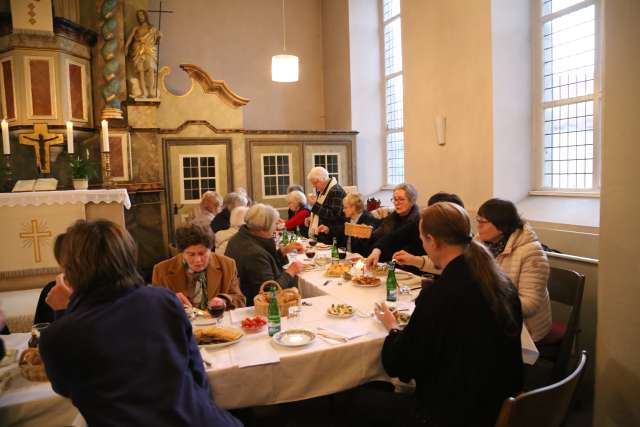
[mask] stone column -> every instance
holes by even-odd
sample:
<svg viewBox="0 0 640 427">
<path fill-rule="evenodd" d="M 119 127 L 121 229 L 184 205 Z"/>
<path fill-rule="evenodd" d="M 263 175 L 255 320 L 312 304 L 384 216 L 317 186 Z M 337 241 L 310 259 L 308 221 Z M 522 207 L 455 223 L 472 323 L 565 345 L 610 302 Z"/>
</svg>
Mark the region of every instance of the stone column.
<svg viewBox="0 0 640 427">
<path fill-rule="evenodd" d="M 99 39 L 97 47 L 99 54 L 96 61 L 96 67 L 100 89 L 101 119 L 123 119 L 123 113 L 121 107 L 121 101 L 124 97 L 125 81 L 125 72 L 124 67 L 125 63 L 124 44 L 124 23 L 122 2 L 118 0 L 102 0 L 99 4 Z"/>
</svg>

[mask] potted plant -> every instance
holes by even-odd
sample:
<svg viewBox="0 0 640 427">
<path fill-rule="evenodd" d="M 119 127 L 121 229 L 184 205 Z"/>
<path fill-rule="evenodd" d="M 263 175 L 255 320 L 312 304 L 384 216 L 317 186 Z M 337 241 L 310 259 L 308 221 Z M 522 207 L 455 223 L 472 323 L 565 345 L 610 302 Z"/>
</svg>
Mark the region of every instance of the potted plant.
<svg viewBox="0 0 640 427">
<path fill-rule="evenodd" d="M 75 190 L 86 190 L 88 187 L 88 180 L 96 175 L 96 168 L 95 163 L 88 158 L 84 159 L 79 156 L 70 159 L 70 165 L 72 173 L 73 185 Z"/>
</svg>

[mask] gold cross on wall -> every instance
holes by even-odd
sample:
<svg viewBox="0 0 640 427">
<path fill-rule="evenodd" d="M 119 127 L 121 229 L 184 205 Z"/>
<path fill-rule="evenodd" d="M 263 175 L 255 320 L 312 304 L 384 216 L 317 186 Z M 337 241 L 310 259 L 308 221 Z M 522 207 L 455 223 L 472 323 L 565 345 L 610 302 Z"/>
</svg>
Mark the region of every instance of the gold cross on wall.
<svg viewBox="0 0 640 427">
<path fill-rule="evenodd" d="M 51 238 L 52 234 L 49 229 L 48 231 L 45 223 L 42 224 L 44 230 L 40 230 L 40 225 L 36 219 L 31 219 L 31 230 L 29 231 L 29 226 L 25 224 L 23 227 L 24 232 L 19 233 L 19 237 L 23 240 L 23 247 L 33 246 L 35 263 L 40 263 L 42 260 L 42 255 L 40 245 L 43 240 L 47 238 Z"/>
<path fill-rule="evenodd" d="M 63 134 L 53 134 L 48 132 L 48 127 L 46 123 L 38 123 L 34 125 L 34 132 L 30 134 L 22 134 L 18 137 L 21 145 L 33 146 L 35 153 L 35 159 L 36 167 L 39 173 L 51 173 L 50 150 L 51 145 L 59 145 L 64 143 L 64 138 Z"/>
</svg>

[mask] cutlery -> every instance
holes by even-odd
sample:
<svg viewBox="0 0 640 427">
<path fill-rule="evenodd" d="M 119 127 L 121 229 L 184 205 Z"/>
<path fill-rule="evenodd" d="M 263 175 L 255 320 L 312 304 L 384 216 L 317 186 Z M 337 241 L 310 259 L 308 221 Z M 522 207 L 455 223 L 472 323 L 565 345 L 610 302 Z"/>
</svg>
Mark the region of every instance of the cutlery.
<svg viewBox="0 0 640 427">
<path fill-rule="evenodd" d="M 326 281 L 321 285 L 323 286 L 327 286 L 331 281 L 332 280 L 328 280 Z"/>
<path fill-rule="evenodd" d="M 341 341 L 331 339 L 322 335 L 318 335 L 319 338 L 331 345 L 336 345 L 341 343 Z"/>
<path fill-rule="evenodd" d="M 327 333 L 323 331 L 317 331 L 317 335 L 321 336 L 322 337 L 337 341 L 344 343 L 348 342 L 348 339 L 344 337 L 339 336 Z"/>
</svg>

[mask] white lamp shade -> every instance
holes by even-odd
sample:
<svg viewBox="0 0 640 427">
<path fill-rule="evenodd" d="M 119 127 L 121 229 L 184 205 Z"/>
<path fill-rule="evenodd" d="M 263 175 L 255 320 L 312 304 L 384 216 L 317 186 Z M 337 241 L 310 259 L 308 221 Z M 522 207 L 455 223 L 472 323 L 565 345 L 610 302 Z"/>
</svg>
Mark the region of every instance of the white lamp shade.
<svg viewBox="0 0 640 427">
<path fill-rule="evenodd" d="M 297 82 L 299 79 L 299 58 L 294 55 L 289 55 L 284 54 L 280 55 L 276 55 L 272 57 L 272 81 L 277 82 Z"/>
</svg>

